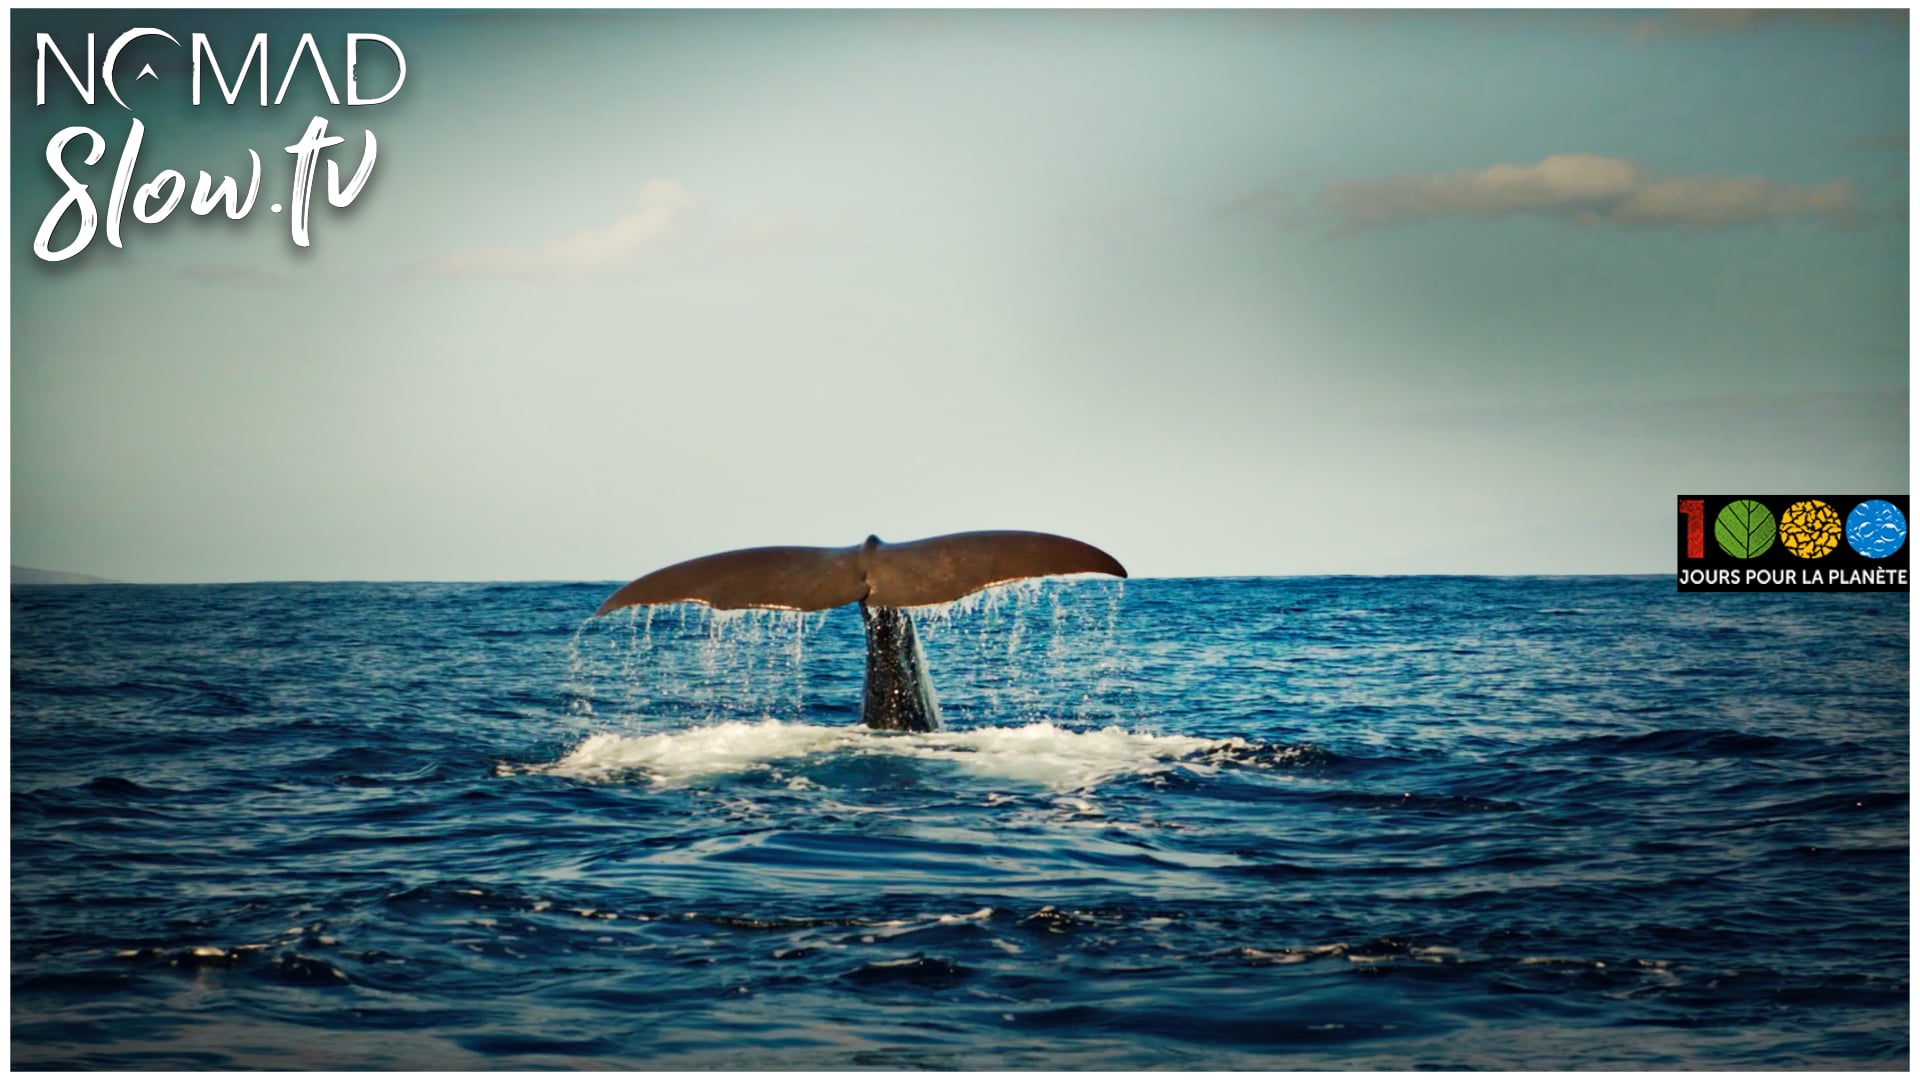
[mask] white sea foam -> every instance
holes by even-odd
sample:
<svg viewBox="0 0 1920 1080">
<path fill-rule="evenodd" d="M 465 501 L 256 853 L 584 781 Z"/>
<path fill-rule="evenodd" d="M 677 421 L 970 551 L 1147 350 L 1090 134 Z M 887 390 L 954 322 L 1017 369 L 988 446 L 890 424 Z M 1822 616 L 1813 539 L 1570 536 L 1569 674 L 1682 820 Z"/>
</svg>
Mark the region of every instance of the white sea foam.
<svg viewBox="0 0 1920 1080">
<path fill-rule="evenodd" d="M 1015 727 L 992 727 L 921 734 L 879 734 L 854 726 L 825 726 L 769 720 L 754 722 L 736 721 L 648 735 L 592 734 L 557 762 L 527 770 L 593 780 L 643 775 L 658 784 L 676 784 L 713 776 L 770 770 L 817 755 L 841 752 L 896 755 L 949 762 L 975 775 L 1063 792 L 1087 789 L 1123 776 L 1160 774 L 1181 767 L 1208 772 L 1208 765 L 1181 764 L 1181 759 L 1220 744 L 1198 737 L 1131 732 L 1116 726 L 1081 732 L 1042 721 Z"/>
<path fill-rule="evenodd" d="M 1216 742 L 1198 737 L 1131 732 L 1116 726 L 1081 732 L 1042 721 L 1015 727 L 992 727 L 909 736 L 902 740 L 902 750 L 919 757 L 947 759 L 980 776 L 1035 784 L 1055 790 L 1079 790 L 1126 775 L 1149 775 L 1170 771 L 1180 759 L 1214 746 Z"/>
<path fill-rule="evenodd" d="M 768 720 L 756 722 L 732 721 L 709 726 L 637 736 L 608 733 L 591 734 L 563 758 L 536 771 L 585 779 L 601 779 L 643 773 L 660 783 L 676 783 L 710 776 L 763 770 L 776 763 L 858 745 L 866 733 L 852 728 L 841 728 Z"/>
</svg>

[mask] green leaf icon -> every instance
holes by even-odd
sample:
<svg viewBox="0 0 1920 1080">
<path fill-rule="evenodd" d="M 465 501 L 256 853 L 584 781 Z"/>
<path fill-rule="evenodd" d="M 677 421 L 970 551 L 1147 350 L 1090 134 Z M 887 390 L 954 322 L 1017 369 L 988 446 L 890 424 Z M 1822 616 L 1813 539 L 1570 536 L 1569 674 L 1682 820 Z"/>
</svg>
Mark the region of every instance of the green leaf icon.
<svg viewBox="0 0 1920 1080">
<path fill-rule="evenodd" d="M 1757 558 L 1771 548 L 1776 538 L 1776 522 L 1770 511 L 1755 500 L 1738 500 L 1722 508 L 1715 521 L 1714 534 L 1719 547 L 1730 556 L 1743 559 Z"/>
</svg>

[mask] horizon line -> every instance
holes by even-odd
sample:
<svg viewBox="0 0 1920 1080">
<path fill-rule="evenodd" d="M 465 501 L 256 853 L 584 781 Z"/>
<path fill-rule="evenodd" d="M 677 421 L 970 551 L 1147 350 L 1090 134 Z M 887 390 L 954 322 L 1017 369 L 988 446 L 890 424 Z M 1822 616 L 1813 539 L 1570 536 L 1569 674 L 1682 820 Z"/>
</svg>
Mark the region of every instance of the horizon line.
<svg viewBox="0 0 1920 1080">
<path fill-rule="evenodd" d="M 69 582 L 10 582 L 12 587 L 43 587 L 74 588 L 100 586 L 181 587 L 220 585 L 408 584 L 463 585 L 588 585 L 625 582 L 626 578 L 505 578 L 479 579 L 395 578 L 266 578 L 175 581 L 141 581 L 114 579 L 63 571 L 37 571 L 95 578 L 91 581 Z M 1674 570 L 1649 571 L 1555 571 L 1500 573 L 1457 571 L 1377 572 L 1348 571 L 1315 573 L 1244 573 L 1145 575 L 1111 580 L 1124 582 L 1214 580 L 1287 580 L 1313 578 L 1411 578 L 1442 577 L 1512 579 L 1517 578 L 1657 577 L 1672 575 Z M 1099 580 L 1099 575 L 1053 575 L 1061 579 Z M 15 569 L 38 570 L 21 565 Z"/>
</svg>

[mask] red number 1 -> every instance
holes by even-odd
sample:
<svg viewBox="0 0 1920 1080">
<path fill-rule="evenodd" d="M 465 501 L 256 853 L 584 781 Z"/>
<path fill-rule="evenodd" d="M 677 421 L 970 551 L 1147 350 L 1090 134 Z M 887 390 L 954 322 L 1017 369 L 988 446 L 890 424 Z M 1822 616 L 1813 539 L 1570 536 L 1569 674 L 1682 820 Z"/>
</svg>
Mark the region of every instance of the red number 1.
<svg viewBox="0 0 1920 1080">
<path fill-rule="evenodd" d="M 1687 516 L 1687 537 L 1686 558 L 1691 559 L 1701 559 L 1705 558 L 1704 537 L 1704 499 L 1680 499 L 1678 506 L 1678 512 Z"/>
</svg>

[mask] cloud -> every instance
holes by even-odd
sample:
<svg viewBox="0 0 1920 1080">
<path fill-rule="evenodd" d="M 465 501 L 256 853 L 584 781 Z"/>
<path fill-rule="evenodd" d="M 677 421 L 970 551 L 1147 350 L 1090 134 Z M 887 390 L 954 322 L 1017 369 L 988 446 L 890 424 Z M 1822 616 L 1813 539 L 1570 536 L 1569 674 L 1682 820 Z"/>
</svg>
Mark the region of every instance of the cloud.
<svg viewBox="0 0 1920 1080">
<path fill-rule="evenodd" d="M 1741 9 L 1719 8 L 1669 11 L 1631 22 L 1626 29 L 1632 37 L 1642 40 L 1671 37 L 1698 37 L 1752 31 L 1775 25 L 1826 25 L 1837 26 L 1860 25 L 1904 33 L 1907 27 L 1906 10 L 1784 9 Z"/>
<path fill-rule="evenodd" d="M 642 253 L 666 245 L 688 230 L 701 204 L 692 191 L 676 181 L 654 179 L 644 184 L 629 210 L 605 225 L 588 228 L 535 247 L 481 246 L 454 251 L 424 263 L 416 270 L 429 276 L 553 278 L 579 276 L 616 271 L 631 266 Z"/>
<path fill-rule="evenodd" d="M 1758 9 L 1715 8 L 1653 11 L 1582 9 L 1539 10 L 1510 8 L 1469 10 L 1436 8 L 1401 10 L 1353 8 L 1325 10 L 1304 9 L 1236 9 L 1213 12 L 1179 12 L 1175 16 L 1196 15 L 1234 19 L 1247 28 L 1290 33 L 1314 25 L 1418 25 L 1469 28 L 1474 32 L 1547 28 L 1584 31 L 1612 36 L 1624 35 L 1639 42 L 1712 38 L 1768 31 L 1778 27 L 1793 30 L 1823 29 L 1906 35 L 1909 14 L 1904 8 Z M 1130 11 L 1139 17 L 1166 13 Z"/>
<path fill-rule="evenodd" d="M 176 271 L 174 277 L 178 280 L 194 284 L 223 288 L 236 287 L 270 289 L 287 289 L 301 284 L 300 279 L 292 275 L 262 268 L 225 263 L 190 264 Z"/>
<path fill-rule="evenodd" d="M 1305 170 L 1294 170 L 1258 187 L 1215 205 L 1212 211 L 1219 220 L 1250 217 L 1263 218 L 1291 226 L 1304 224 L 1316 190 L 1321 183 Z"/>
<path fill-rule="evenodd" d="M 1854 147 L 1865 149 L 1890 149 L 1905 152 L 1910 148 L 1910 135 L 1907 130 L 1866 134 L 1855 137 L 1851 142 Z"/>
<path fill-rule="evenodd" d="M 789 213 L 776 213 L 753 217 L 723 231 L 718 238 L 718 249 L 724 254 L 743 254 L 842 246 L 849 242 L 852 231 L 852 219 L 843 215 L 839 220 L 822 223 Z"/>
<path fill-rule="evenodd" d="M 1757 177 L 1679 176 L 1661 177 L 1633 161 L 1592 155 L 1554 155 L 1531 165 L 1499 164 L 1482 170 L 1419 174 L 1384 180 L 1358 180 L 1335 183 L 1322 191 L 1322 204 L 1350 225 L 1386 225 L 1449 217 L 1500 218 L 1524 213 L 1559 217 L 1581 223 L 1636 227 L 1670 226 L 1720 228 L 1777 220 L 1808 219 L 1842 227 L 1853 223 L 1859 202 L 1852 184 L 1842 179 L 1809 190 Z"/>
<path fill-rule="evenodd" d="M 1906 386 L 1888 386 L 1872 390 L 1810 391 L 1795 393 L 1744 393 L 1661 400 L 1602 400 L 1571 403 L 1432 410 L 1383 414 L 1382 418 L 1402 429 L 1538 435 L 1585 430 L 1602 437 L 1645 439 L 1679 438 L 1705 424 L 1731 432 L 1783 432 L 1791 428 L 1808 433 L 1844 433 L 1861 429 L 1904 432 L 1910 418 Z"/>
</svg>

